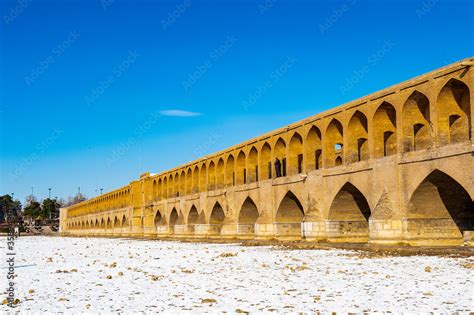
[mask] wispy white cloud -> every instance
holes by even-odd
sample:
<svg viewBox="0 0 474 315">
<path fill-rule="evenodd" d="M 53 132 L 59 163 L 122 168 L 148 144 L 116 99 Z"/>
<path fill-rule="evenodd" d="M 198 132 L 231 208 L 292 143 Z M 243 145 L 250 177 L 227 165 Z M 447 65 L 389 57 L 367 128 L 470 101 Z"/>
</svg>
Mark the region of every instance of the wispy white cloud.
<svg viewBox="0 0 474 315">
<path fill-rule="evenodd" d="M 200 116 L 201 114 L 202 113 L 188 111 L 172 109 L 170 110 L 161 110 L 159 113 L 164 116 L 181 117 L 191 117 Z"/>
</svg>

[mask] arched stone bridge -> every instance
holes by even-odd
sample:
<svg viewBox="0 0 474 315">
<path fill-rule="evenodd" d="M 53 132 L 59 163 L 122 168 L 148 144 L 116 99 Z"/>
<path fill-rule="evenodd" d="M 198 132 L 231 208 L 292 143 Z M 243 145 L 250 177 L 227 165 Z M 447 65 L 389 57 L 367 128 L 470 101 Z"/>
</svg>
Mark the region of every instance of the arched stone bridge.
<svg viewBox="0 0 474 315">
<path fill-rule="evenodd" d="M 146 173 L 126 186 L 73 206 L 61 210 L 61 232 L 68 235 L 96 235 L 107 236 L 270 239 L 300 239 L 339 242 L 403 243 L 415 245 L 430 245 L 462 244 L 464 239 L 469 242 L 474 230 L 474 174 L 472 130 L 473 120 L 473 58 L 469 58 L 394 86 L 195 161 L 156 175 Z"/>
</svg>

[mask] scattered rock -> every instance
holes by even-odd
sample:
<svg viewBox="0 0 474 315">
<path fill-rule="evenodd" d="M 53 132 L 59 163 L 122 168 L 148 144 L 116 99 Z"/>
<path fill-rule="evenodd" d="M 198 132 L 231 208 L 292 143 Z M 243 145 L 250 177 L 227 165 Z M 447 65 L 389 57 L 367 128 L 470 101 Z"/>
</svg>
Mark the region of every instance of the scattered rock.
<svg viewBox="0 0 474 315">
<path fill-rule="evenodd" d="M 203 304 L 208 303 L 214 303 L 218 302 L 214 299 L 211 298 L 207 299 L 201 299 L 201 303 Z"/>
<path fill-rule="evenodd" d="M 426 266 L 424 270 L 426 271 L 424 272 L 431 272 L 431 267 L 430 266 Z"/>
</svg>

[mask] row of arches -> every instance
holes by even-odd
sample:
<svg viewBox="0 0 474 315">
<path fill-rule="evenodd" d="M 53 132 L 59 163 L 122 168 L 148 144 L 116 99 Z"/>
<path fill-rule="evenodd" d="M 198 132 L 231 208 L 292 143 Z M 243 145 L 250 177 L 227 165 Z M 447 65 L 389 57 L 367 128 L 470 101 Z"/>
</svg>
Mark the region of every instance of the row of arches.
<svg viewBox="0 0 474 315">
<path fill-rule="evenodd" d="M 355 110 L 346 124 L 336 116 L 331 119 L 322 132 L 323 123 L 313 123 L 306 132 L 302 129 L 293 131 L 289 139 L 282 136 L 278 137 L 275 142 L 263 141 L 241 149 L 236 152 L 228 153 L 165 175 L 152 178 L 152 192 L 150 199 L 155 200 L 170 198 L 232 186 L 241 185 L 283 176 L 292 175 L 319 169 L 349 164 L 370 159 L 431 148 L 434 144 L 441 145 L 468 141 L 471 137 L 470 91 L 466 84 L 456 79 L 450 79 L 441 90 L 434 105 L 430 104 L 428 97 L 420 91 L 415 90 L 407 97 L 402 106 L 395 106 L 389 102 L 383 100 L 370 118 L 365 110 Z"/>
<path fill-rule="evenodd" d="M 71 206 L 68 212 L 70 216 L 82 215 L 87 214 L 94 213 L 106 210 L 123 208 L 128 206 L 130 204 L 131 192 L 129 187 L 125 187 L 117 191 L 108 193 L 86 201 L 80 203 L 75 205 Z"/>
<path fill-rule="evenodd" d="M 67 228 L 72 230 L 89 229 L 103 229 L 124 228 L 130 226 L 126 215 L 122 215 L 122 217 L 118 216 L 110 217 L 96 218 L 95 220 L 91 219 L 82 220 L 80 219 L 73 220 L 66 224 Z"/>
<path fill-rule="evenodd" d="M 415 190 L 410 198 L 406 216 L 410 220 L 428 220 L 441 219 L 451 221 L 458 231 L 461 238 L 463 231 L 474 231 L 474 202 L 464 187 L 451 177 L 436 169 L 424 179 Z M 328 222 L 337 222 L 339 235 L 358 233 L 369 235 L 369 221 L 378 204 L 374 208 L 370 207 L 367 199 L 361 191 L 351 183 L 347 182 L 341 188 L 332 201 L 327 217 Z M 279 204 L 275 214 L 274 223 L 277 227 L 276 232 L 278 236 L 296 236 L 301 235 L 301 224 L 305 221 L 306 211 L 297 196 L 289 190 Z M 198 224 L 224 225 L 227 214 L 220 202 L 216 202 L 207 217 L 203 211 L 199 213 L 196 206 L 192 206 L 187 217 L 175 207 L 171 212 L 168 219 L 157 210 L 155 218 L 155 225 L 166 225 L 173 226 L 179 224 L 192 226 Z M 260 213 L 256 203 L 248 196 L 241 206 L 237 215 L 237 224 L 243 226 L 254 225 L 259 217 Z M 253 228 L 245 230 L 253 232 Z"/>
</svg>

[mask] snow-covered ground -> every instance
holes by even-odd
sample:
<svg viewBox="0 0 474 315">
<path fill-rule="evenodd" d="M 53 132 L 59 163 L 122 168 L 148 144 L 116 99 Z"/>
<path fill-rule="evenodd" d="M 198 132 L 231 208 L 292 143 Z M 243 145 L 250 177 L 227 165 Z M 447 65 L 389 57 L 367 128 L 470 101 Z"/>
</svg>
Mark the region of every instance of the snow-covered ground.
<svg viewBox="0 0 474 315">
<path fill-rule="evenodd" d="M 466 312 L 474 310 L 474 271 L 472 258 L 431 257 L 423 256 L 368 258 L 362 252 L 339 250 L 291 250 L 272 247 L 246 247 L 235 244 L 217 244 L 169 242 L 146 240 L 44 237 L 21 237 L 16 243 L 18 273 L 16 290 L 21 302 L 16 311 L 79 313 L 118 312 L 213 313 L 230 312 L 275 313 L 313 313 L 317 311 L 358 312 L 390 311 L 395 312 Z M 6 285 L 6 259 L 2 258 L 2 268 Z M 6 240 L 1 246 L 1 254 L 5 257 Z M 1 306 L 0 311 L 8 311 L 7 306 Z"/>
</svg>

